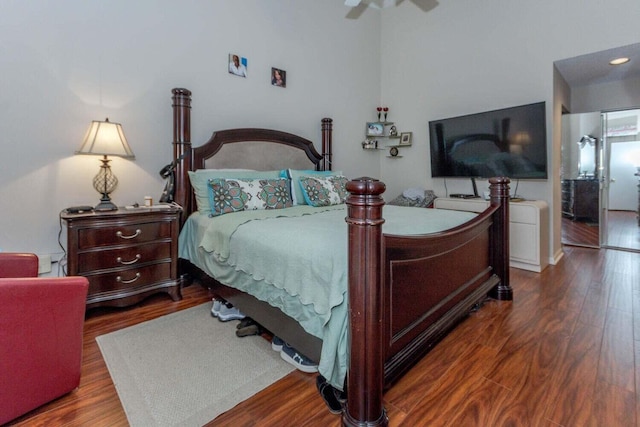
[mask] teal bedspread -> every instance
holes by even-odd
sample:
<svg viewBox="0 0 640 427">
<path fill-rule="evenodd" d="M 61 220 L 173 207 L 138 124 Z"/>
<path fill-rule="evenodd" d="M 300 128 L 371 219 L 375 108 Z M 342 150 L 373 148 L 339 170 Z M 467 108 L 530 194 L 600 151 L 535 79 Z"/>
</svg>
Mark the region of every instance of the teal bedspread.
<svg viewBox="0 0 640 427">
<path fill-rule="evenodd" d="M 342 389 L 347 367 L 348 331 L 346 291 L 348 286 L 346 209 L 345 205 L 319 208 L 305 205 L 279 210 L 244 211 L 213 218 L 195 212 L 186 222 L 179 239 L 179 256 L 188 260 L 221 282 L 250 294 L 272 305 L 298 321 L 307 332 L 323 340 L 319 372 L 337 388 Z M 387 234 L 406 235 L 427 234 L 452 228 L 475 217 L 475 213 L 431 209 L 385 206 L 383 232 Z"/>
</svg>

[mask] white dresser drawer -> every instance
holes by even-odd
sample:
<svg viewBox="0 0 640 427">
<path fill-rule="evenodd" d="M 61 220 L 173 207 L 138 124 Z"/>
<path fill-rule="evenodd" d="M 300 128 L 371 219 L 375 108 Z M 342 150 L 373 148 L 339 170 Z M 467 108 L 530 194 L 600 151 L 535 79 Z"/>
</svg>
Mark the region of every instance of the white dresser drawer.
<svg viewBox="0 0 640 427">
<path fill-rule="evenodd" d="M 527 204 L 521 204 L 518 202 L 510 203 L 510 222 L 515 222 L 529 224 L 536 224 L 538 219 L 538 215 L 539 209 L 535 206 Z"/>
<path fill-rule="evenodd" d="M 531 244 L 537 241 L 537 229 L 536 225 L 516 222 L 510 222 L 510 258 L 512 262 L 517 261 L 532 264 L 540 264 L 540 252 L 535 244 Z"/>
<path fill-rule="evenodd" d="M 510 202 L 509 207 L 510 239 L 510 266 L 538 272 L 542 271 L 548 264 L 549 243 L 548 236 L 549 230 L 548 207 L 545 201 L 528 200 L 519 202 Z M 434 207 L 440 209 L 448 209 L 472 212 L 482 212 L 490 203 L 482 199 L 437 198 L 434 203 Z"/>
</svg>

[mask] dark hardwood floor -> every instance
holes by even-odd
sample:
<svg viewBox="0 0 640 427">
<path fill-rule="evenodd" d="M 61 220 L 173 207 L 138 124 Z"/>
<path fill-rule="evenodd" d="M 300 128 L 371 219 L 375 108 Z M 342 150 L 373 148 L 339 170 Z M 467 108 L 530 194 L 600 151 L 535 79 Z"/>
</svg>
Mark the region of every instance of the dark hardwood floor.
<svg viewBox="0 0 640 427">
<path fill-rule="evenodd" d="M 599 225 L 582 221 L 575 221 L 569 218 L 562 216 L 562 244 L 575 245 L 594 247 L 599 247 L 600 243 L 599 232 L 600 228 Z"/>
<path fill-rule="evenodd" d="M 607 218 L 606 241 L 603 246 L 615 248 L 620 248 L 629 250 L 640 251 L 640 226 L 639 226 L 636 212 L 628 211 L 608 211 Z M 562 218 L 562 244 L 596 247 L 600 247 L 600 227 L 596 224 L 584 221 L 575 221 L 565 217 Z"/>
<path fill-rule="evenodd" d="M 636 212 L 628 211 L 608 211 L 607 234 L 607 245 L 611 247 L 624 248 L 634 250 L 640 250 L 640 224 L 639 226 Z"/>
<path fill-rule="evenodd" d="M 490 301 L 464 321 L 384 395 L 391 426 L 637 426 L 640 412 L 640 330 L 640 253 L 566 246 L 565 255 L 558 265 L 549 267 L 540 274 L 511 268 L 511 281 L 515 296 L 513 302 Z M 195 285 L 184 290 L 184 299 L 177 303 L 161 295 L 128 310 L 91 312 L 86 321 L 82 381 L 79 389 L 16 420 L 15 425 L 70 426 L 125 426 L 127 421 L 95 340 L 96 336 L 211 300 L 208 292 Z M 211 422 L 210 426 L 339 426 L 339 416 L 329 414 L 316 391 L 313 376 L 296 371 Z"/>
</svg>

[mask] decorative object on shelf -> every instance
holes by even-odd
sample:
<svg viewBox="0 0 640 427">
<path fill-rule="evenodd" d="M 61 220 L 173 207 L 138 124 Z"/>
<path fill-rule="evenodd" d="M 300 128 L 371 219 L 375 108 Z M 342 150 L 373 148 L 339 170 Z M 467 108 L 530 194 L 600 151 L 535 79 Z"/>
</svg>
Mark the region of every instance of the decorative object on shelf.
<svg viewBox="0 0 640 427">
<path fill-rule="evenodd" d="M 379 122 L 381 119 L 381 117 L 382 107 L 378 107 L 376 108 L 377 112 L 377 116 Z"/>
<path fill-rule="evenodd" d="M 390 156 L 394 157 L 398 156 L 399 152 L 398 148 L 394 146 L 392 147 L 391 147 L 389 152 Z"/>
<path fill-rule="evenodd" d="M 411 145 L 412 136 L 412 132 L 404 132 L 400 134 L 400 140 L 399 145 Z"/>
<path fill-rule="evenodd" d="M 80 148 L 75 154 L 98 155 L 102 155 L 100 170 L 93 180 L 93 186 L 102 196 L 100 203 L 95 208 L 96 211 L 106 211 L 117 210 L 117 206 L 111 202 L 109 194 L 113 192 L 117 185 L 118 181 L 115 175 L 111 171 L 109 163 L 108 155 L 117 156 L 128 159 L 136 159 L 129 145 L 123 132 L 121 124 L 109 122 L 108 118 L 103 121 L 92 121 Z"/>
<path fill-rule="evenodd" d="M 366 136 L 383 136 L 384 134 L 384 127 L 383 123 L 379 122 L 367 122 L 366 127 Z"/>
<path fill-rule="evenodd" d="M 396 137 L 398 133 L 395 125 L 392 125 L 389 130 L 389 136 L 392 137 Z"/>
<path fill-rule="evenodd" d="M 388 107 L 383 107 L 384 115 L 384 120 L 386 123 L 387 119 L 387 116 L 389 109 Z"/>
<path fill-rule="evenodd" d="M 377 140 L 365 139 L 362 143 L 362 148 L 365 149 L 377 149 L 378 147 L 378 142 Z"/>
</svg>

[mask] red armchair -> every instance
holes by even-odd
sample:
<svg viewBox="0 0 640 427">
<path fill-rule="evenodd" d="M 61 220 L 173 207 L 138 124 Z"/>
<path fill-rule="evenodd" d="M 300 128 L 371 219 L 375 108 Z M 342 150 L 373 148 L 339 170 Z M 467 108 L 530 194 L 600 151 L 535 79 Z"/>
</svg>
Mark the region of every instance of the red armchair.
<svg viewBox="0 0 640 427">
<path fill-rule="evenodd" d="M 75 389 L 79 386 L 82 352 L 84 315 L 88 283 L 85 277 L 37 278 L 38 258 L 32 254 L 0 253 L 0 425 L 11 420 Z"/>
</svg>

